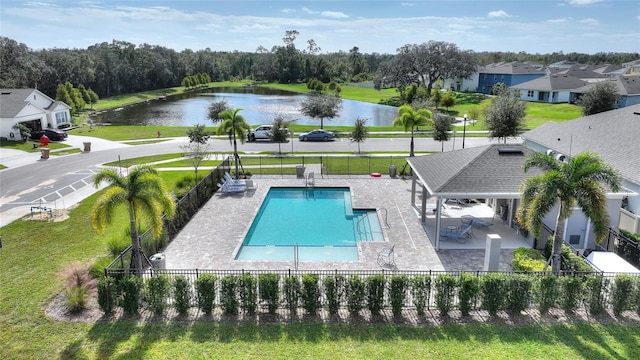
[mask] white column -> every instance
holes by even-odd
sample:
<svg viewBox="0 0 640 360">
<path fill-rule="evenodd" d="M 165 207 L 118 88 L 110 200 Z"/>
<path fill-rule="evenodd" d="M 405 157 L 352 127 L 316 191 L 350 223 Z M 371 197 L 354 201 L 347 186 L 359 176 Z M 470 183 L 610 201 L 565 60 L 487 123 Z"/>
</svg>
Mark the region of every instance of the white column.
<svg viewBox="0 0 640 360">
<path fill-rule="evenodd" d="M 501 237 L 497 234 L 488 234 L 486 238 L 485 252 L 484 271 L 499 271 L 500 258 Z"/>
</svg>

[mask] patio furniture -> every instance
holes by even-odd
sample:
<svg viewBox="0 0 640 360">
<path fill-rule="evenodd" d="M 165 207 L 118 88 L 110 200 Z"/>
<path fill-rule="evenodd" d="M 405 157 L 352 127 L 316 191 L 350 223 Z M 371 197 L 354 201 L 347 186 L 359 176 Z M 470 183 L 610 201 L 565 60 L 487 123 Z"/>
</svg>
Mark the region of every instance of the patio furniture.
<svg viewBox="0 0 640 360">
<path fill-rule="evenodd" d="M 258 186 L 258 184 L 251 179 L 247 179 L 245 182 L 246 188 L 247 190 L 252 191 L 253 191 L 257 190 Z"/>
<path fill-rule="evenodd" d="M 440 236 L 443 237 L 455 239 L 459 242 L 465 242 L 468 237 L 469 239 L 472 235 L 472 232 L 473 224 L 471 223 L 462 228 L 458 228 L 459 231 L 450 231 L 449 228 L 445 231 L 445 230 L 440 231 Z"/>
<path fill-rule="evenodd" d="M 384 267 L 388 266 L 391 267 L 395 267 L 394 256 L 394 251 L 395 245 L 394 245 L 390 247 L 384 247 L 379 253 L 378 257 L 377 262 L 379 266 Z"/>
<path fill-rule="evenodd" d="M 315 185 L 314 172 L 311 172 L 307 175 L 306 180 L 306 187 L 309 188 L 314 188 Z"/>
<path fill-rule="evenodd" d="M 232 184 L 227 182 L 223 183 L 219 183 L 217 184 L 220 189 L 225 193 L 237 193 L 244 192 L 246 189 L 246 185 L 243 183 Z"/>
<path fill-rule="evenodd" d="M 222 179 L 223 183 L 229 183 L 235 185 L 243 184 L 243 181 L 239 180 L 240 179 L 235 179 L 227 172 L 225 172 L 223 180 Z"/>
<path fill-rule="evenodd" d="M 469 215 L 463 215 L 461 219 L 461 223 L 465 226 L 469 225 L 470 224 L 477 227 L 487 227 L 493 225 L 493 218 L 491 222 Z"/>
</svg>

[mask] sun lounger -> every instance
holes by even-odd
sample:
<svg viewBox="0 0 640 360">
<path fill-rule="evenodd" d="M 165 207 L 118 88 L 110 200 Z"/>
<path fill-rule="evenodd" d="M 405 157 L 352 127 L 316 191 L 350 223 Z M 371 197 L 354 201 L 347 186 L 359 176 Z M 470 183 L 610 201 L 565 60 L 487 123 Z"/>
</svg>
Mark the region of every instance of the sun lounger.
<svg viewBox="0 0 640 360">
<path fill-rule="evenodd" d="M 474 217 L 470 215 L 463 215 L 461 219 L 462 225 L 466 226 L 470 224 L 477 227 L 487 227 L 493 225 L 493 224 L 492 220 L 491 222 L 478 218 Z"/>
<path fill-rule="evenodd" d="M 226 171 L 223 179 L 223 183 L 229 183 L 234 185 L 243 184 L 244 182 L 238 179 L 233 179 L 233 177 L 227 172 Z"/>
<path fill-rule="evenodd" d="M 246 185 L 243 183 L 234 184 L 226 183 L 218 183 L 219 188 L 225 193 L 235 193 L 244 192 L 246 189 Z"/>
<path fill-rule="evenodd" d="M 472 236 L 472 232 L 473 224 L 469 224 L 465 227 L 464 227 L 459 231 L 441 230 L 440 232 L 440 236 L 443 237 L 450 238 L 458 240 L 463 240 Z"/>
</svg>

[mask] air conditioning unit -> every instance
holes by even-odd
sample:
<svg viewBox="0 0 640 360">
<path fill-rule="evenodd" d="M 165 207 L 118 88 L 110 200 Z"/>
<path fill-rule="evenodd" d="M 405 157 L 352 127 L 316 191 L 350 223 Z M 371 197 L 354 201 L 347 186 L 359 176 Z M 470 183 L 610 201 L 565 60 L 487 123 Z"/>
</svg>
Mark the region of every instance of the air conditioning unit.
<svg viewBox="0 0 640 360">
<path fill-rule="evenodd" d="M 564 162 L 566 158 L 567 157 L 563 154 L 559 153 L 555 155 L 555 158 L 556 160 Z"/>
<path fill-rule="evenodd" d="M 553 156 L 555 153 L 553 150 L 549 149 L 546 151 L 547 156 L 548 155 L 549 155 Z"/>
</svg>

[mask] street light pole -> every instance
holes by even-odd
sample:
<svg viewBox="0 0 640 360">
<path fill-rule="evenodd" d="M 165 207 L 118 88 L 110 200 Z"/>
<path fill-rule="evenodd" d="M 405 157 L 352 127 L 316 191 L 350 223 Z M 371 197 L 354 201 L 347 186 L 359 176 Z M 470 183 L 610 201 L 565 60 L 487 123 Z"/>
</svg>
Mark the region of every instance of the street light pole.
<svg viewBox="0 0 640 360">
<path fill-rule="evenodd" d="M 463 136 L 462 147 L 464 150 L 465 146 L 466 128 L 467 115 L 465 112 L 464 116 L 463 131 Z"/>
</svg>

